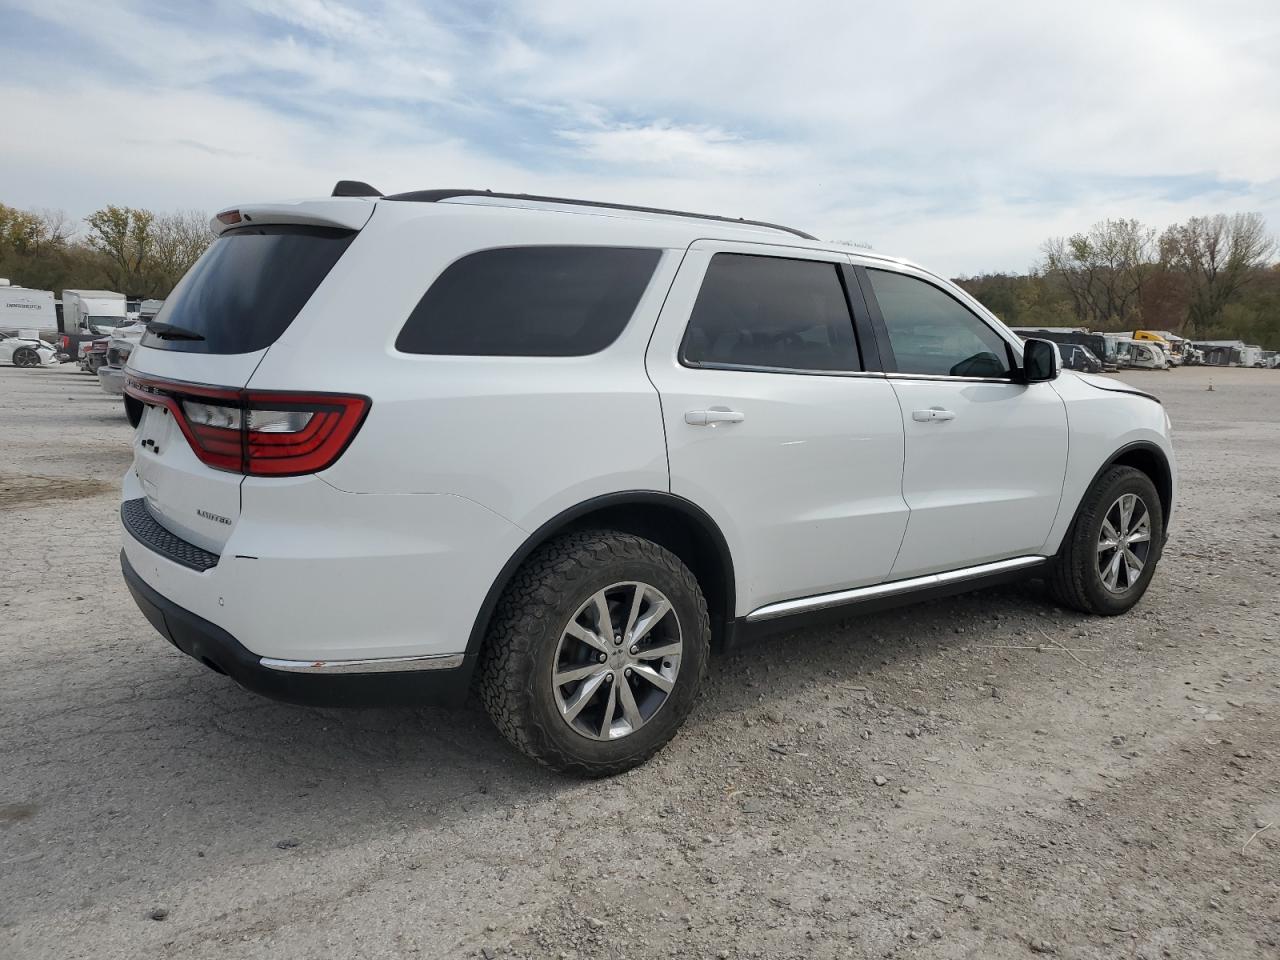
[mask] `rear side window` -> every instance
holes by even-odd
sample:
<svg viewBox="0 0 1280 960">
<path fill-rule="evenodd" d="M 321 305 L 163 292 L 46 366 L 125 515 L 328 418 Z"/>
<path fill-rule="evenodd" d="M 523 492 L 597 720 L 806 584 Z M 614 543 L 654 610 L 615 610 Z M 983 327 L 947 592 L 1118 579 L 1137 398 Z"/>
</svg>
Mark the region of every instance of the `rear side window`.
<svg viewBox="0 0 1280 960">
<path fill-rule="evenodd" d="M 231 354 L 258 351 L 271 345 L 285 331 L 356 236 L 354 230 L 296 225 L 272 225 L 237 228 L 223 233 L 196 262 L 170 294 L 153 322 L 167 331 L 164 337 L 148 330 L 141 344 L 158 349 L 210 354 Z"/>
<path fill-rule="evenodd" d="M 837 265 L 828 262 L 724 253 L 713 255 L 691 315 L 681 352 L 685 363 L 805 371 L 856 371 L 861 369 L 848 305 Z"/>
<path fill-rule="evenodd" d="M 532 246 L 485 250 L 463 257 L 446 268 L 415 307 L 396 340 L 396 348 L 404 353 L 442 355 L 566 357 L 596 353 L 614 342 L 628 323 L 655 270 L 662 251 L 654 249 L 574 246 Z"/>
</svg>

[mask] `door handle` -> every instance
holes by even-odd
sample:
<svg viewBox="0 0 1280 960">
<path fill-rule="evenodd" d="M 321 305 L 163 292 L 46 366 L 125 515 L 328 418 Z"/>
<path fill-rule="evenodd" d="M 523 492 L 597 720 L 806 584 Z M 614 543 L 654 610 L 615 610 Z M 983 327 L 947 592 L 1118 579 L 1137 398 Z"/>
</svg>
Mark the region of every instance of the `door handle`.
<svg viewBox="0 0 1280 960">
<path fill-rule="evenodd" d="M 955 412 L 939 407 L 933 407 L 926 409 L 912 411 L 912 420 L 919 422 L 950 421 L 955 418 Z"/>
<path fill-rule="evenodd" d="M 700 426 L 705 425 L 713 425 L 717 423 L 736 423 L 744 421 L 745 416 L 742 412 L 720 408 L 714 408 L 706 410 L 687 411 L 683 418 L 687 424 Z"/>
</svg>

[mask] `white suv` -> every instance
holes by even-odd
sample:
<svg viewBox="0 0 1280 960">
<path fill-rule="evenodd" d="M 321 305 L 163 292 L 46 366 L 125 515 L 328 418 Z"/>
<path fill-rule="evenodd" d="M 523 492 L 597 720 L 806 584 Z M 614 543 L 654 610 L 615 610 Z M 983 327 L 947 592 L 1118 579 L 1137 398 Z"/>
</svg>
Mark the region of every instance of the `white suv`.
<svg viewBox="0 0 1280 960">
<path fill-rule="evenodd" d="M 911 263 L 823 243 L 799 231 L 762 223 L 580 201 L 449 189 L 388 196 L 345 180 L 330 199 L 234 207 L 215 217 L 216 241 L 180 283 L 128 361 L 127 406 L 137 432 L 122 503 L 124 577 L 143 612 L 176 647 L 254 691 L 299 703 L 461 702 L 473 681 L 500 730 L 527 754 L 557 769 L 602 776 L 643 762 L 671 738 L 692 708 L 711 650 L 802 623 L 1025 577 L 1044 577 L 1059 601 L 1098 615 L 1124 613 L 1144 594 L 1160 556 L 1176 488 L 1168 419 L 1156 399 L 1115 381 L 1062 371 L 1052 343 L 1019 339 L 959 288 Z"/>
</svg>

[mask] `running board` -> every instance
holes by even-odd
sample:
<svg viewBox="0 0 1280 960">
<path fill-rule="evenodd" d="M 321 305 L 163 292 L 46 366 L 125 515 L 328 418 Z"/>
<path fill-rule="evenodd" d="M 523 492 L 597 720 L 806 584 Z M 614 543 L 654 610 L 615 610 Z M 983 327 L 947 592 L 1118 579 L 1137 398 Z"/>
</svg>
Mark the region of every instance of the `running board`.
<svg viewBox="0 0 1280 960">
<path fill-rule="evenodd" d="M 442 670 L 456 669 L 464 664 L 464 653 L 452 654 L 434 654 L 406 657 L 340 660 L 313 660 L 303 661 L 262 657 L 260 661 L 261 667 L 289 673 L 324 674 L 360 674 Z"/>
<path fill-rule="evenodd" d="M 893 597 L 919 592 L 931 592 L 935 589 L 965 584 L 969 581 L 982 581 L 1043 565 L 1049 558 L 1038 556 L 1026 556 L 929 575 L 769 604 L 754 610 L 745 617 L 746 623 L 753 623 Z"/>
</svg>

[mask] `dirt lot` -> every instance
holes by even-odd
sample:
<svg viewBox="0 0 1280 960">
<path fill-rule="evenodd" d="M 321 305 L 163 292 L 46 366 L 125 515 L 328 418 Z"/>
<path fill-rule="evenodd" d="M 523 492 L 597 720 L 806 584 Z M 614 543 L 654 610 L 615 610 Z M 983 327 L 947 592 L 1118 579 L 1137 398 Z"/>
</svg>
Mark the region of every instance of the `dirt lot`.
<svg viewBox="0 0 1280 960">
<path fill-rule="evenodd" d="M 1174 420 L 1182 486 L 1171 542 L 1149 595 L 1130 616 L 1089 620 L 1051 607 L 1034 585 L 952 599 L 769 641 L 717 660 L 700 706 L 675 744 L 648 766 L 605 784 L 561 780 L 514 755 L 475 706 L 463 711 L 327 711 L 259 700 L 171 649 L 137 613 L 118 575 L 115 489 L 130 457 L 120 404 L 75 370 L 0 370 L 0 516 L 5 534 L 0 571 L 0 957 L 639 957 L 1214 958 L 1280 957 L 1280 371 L 1190 370 L 1126 376 L 1164 399 Z"/>
</svg>

